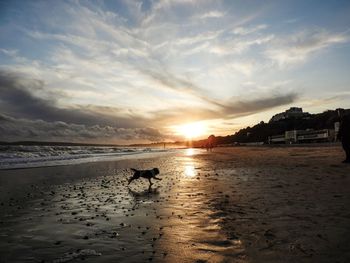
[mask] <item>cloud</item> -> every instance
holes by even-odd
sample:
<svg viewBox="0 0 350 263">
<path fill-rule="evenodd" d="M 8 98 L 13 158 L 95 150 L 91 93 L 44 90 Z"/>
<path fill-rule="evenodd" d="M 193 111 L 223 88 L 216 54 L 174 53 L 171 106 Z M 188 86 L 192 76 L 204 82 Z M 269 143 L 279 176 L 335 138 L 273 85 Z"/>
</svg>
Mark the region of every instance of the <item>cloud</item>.
<svg viewBox="0 0 350 263">
<path fill-rule="evenodd" d="M 264 111 L 277 107 L 290 104 L 296 101 L 299 97 L 297 93 L 293 92 L 282 94 L 276 93 L 272 95 L 256 96 L 245 100 L 240 98 L 234 97 L 220 104 L 220 107 L 213 109 L 202 107 L 179 107 L 155 112 L 153 118 L 154 123 L 161 123 L 165 126 L 170 126 L 183 123 L 208 120 L 220 120 L 231 119 L 263 112 Z"/>
<path fill-rule="evenodd" d="M 223 115 L 230 117 L 246 116 L 252 114 L 260 112 L 280 106 L 289 104 L 295 102 L 299 95 L 294 92 L 284 94 L 279 94 L 271 95 L 267 97 L 262 97 L 254 99 L 248 100 L 239 100 L 233 98 L 233 100 L 230 104 L 225 106 L 222 110 Z"/>
<path fill-rule="evenodd" d="M 212 106 L 217 106 L 221 107 L 222 105 L 217 101 L 212 99 L 207 95 L 205 95 L 203 90 L 191 81 L 182 77 L 178 77 L 163 69 L 162 71 L 155 71 L 148 69 L 140 69 L 140 71 L 157 81 L 161 84 L 167 89 L 174 91 L 180 92 L 188 96 L 188 95 L 200 100 Z"/>
<path fill-rule="evenodd" d="M 209 47 L 209 52 L 220 56 L 232 54 L 239 54 L 245 51 L 254 46 L 259 46 L 264 45 L 271 42 L 274 38 L 275 37 L 273 34 L 269 34 L 271 35 L 256 36 L 249 38 L 233 38 L 216 44 Z"/>
<path fill-rule="evenodd" d="M 343 107 L 343 103 L 349 101 L 350 97 L 350 91 L 346 91 L 334 92 L 331 91 L 324 94 L 319 94 L 315 95 L 312 99 L 308 98 L 303 98 L 300 102 L 300 104 L 304 106 L 302 107 L 315 108 L 317 107 L 325 109 L 326 104 L 328 109 Z"/>
<path fill-rule="evenodd" d="M 277 95 L 248 100 L 242 100 L 235 98 L 225 102 L 211 98 L 201 93 L 201 89 L 190 81 L 173 75 L 165 71 L 163 76 L 151 71 L 145 73 L 162 83 L 168 89 L 180 90 L 206 103 L 200 105 L 190 104 L 186 107 L 177 107 L 171 106 L 166 109 L 148 112 L 147 117 L 136 114 L 132 111 L 127 111 L 117 108 L 88 105 L 63 108 L 58 106 L 56 100 L 33 95 L 34 91 L 39 94 L 44 87 L 44 82 L 9 72 L 0 71 L 0 109 L 3 114 L 1 120 L 1 131 L 5 138 L 18 140 L 25 139 L 55 140 L 88 141 L 109 141 L 128 140 L 132 141 L 139 140 L 153 141 L 171 137 L 169 134 L 165 135 L 161 128 L 179 123 L 202 120 L 226 119 L 249 115 L 269 109 L 274 107 L 291 103 L 297 98 L 296 94 Z M 161 127 L 156 129 L 148 126 Z"/>
<path fill-rule="evenodd" d="M 150 0 L 146 3 L 139 1 L 118 1 L 111 5 L 102 1 L 94 2 L 75 1 L 71 2 L 31 2 L 27 5 L 35 8 L 17 9 L 22 18 L 17 20 L 9 15 L 4 25 L 7 29 L 3 37 L 19 44 L 11 48 L 5 44 L 0 46 L 0 56 L 7 58 L 0 64 L 0 109 L 2 113 L 15 119 L 24 124 L 26 120 L 34 122 L 41 120 L 48 125 L 59 121 L 74 131 L 74 125 L 83 125 L 90 135 L 94 126 L 118 129 L 139 129 L 144 134 L 148 133 L 147 127 L 156 127 L 162 135 L 165 126 L 179 124 L 186 121 L 211 120 L 225 120 L 257 113 L 276 107 L 300 101 L 298 96 L 300 87 L 293 87 L 296 91 L 290 92 L 283 89 L 281 93 L 275 93 L 273 82 L 296 77 L 279 73 L 283 66 L 304 62 L 318 52 L 348 41 L 347 35 L 324 30 L 307 30 L 288 36 L 286 23 L 275 26 L 273 17 L 268 17 L 269 24 L 264 24 L 260 18 L 265 8 L 251 9 L 226 2 L 205 0 L 193 1 L 189 0 L 157 1 Z M 265 85 L 264 90 L 254 90 L 254 97 L 243 82 L 254 82 L 258 85 Z M 33 23 L 31 17 L 37 17 Z M 22 39 L 17 41 L 18 34 Z"/>
<path fill-rule="evenodd" d="M 18 54 L 18 50 L 12 49 L 8 49 L 0 48 L 0 52 L 1 52 L 6 55 L 10 57 L 14 57 Z"/>
<path fill-rule="evenodd" d="M 157 95 L 155 90 L 159 89 L 159 78 L 143 78 L 134 68 L 150 69 L 157 75 L 165 75 L 161 68 L 175 65 L 183 63 L 189 60 L 196 61 L 195 57 L 199 52 L 204 57 L 217 56 L 219 61 L 223 55 L 237 53 L 244 51 L 255 45 L 260 45 L 266 40 L 259 38 L 226 40 L 221 43 L 221 34 L 231 31 L 233 25 L 241 25 L 247 22 L 246 17 L 234 16 L 234 24 L 228 23 L 220 24 L 209 30 L 210 23 L 198 28 L 198 23 L 191 18 L 196 15 L 218 16 L 225 13 L 212 7 L 217 5 L 211 1 L 171 1 L 149 2 L 145 10 L 140 2 L 124 1 L 123 5 L 128 11 L 124 13 L 111 12 L 104 9 L 103 5 L 93 5 L 82 2 L 57 4 L 57 12 L 46 15 L 40 16 L 40 20 L 45 26 L 22 28 L 23 33 L 39 46 L 49 44 L 48 55 L 44 58 L 39 58 L 36 64 L 29 60 L 15 65 L 8 64 L 7 68 L 31 74 L 38 78 L 45 80 L 46 85 L 52 91 L 58 91 L 70 94 L 72 100 L 77 101 L 81 104 L 91 103 L 97 101 L 102 104 L 115 105 L 113 99 L 122 105 L 120 107 L 139 105 L 145 110 L 152 107 L 157 99 Z M 133 102 L 138 96 L 131 96 L 131 101 L 117 99 L 125 96 L 126 90 L 130 93 L 137 91 L 136 93 L 151 94 L 143 103 Z M 174 15 L 175 21 L 168 21 L 167 17 L 157 13 L 160 9 L 172 13 L 181 13 L 180 17 Z M 146 25 L 142 24 L 141 20 L 154 12 L 161 16 Z M 175 75 L 186 75 L 186 66 Z M 187 91 L 178 89 L 177 92 L 184 96 L 188 95 Z M 110 95 L 103 97 L 101 89 Z M 62 23 L 57 24 L 52 21 L 58 21 L 63 18 Z M 232 19 L 223 16 L 219 19 Z M 182 16 L 182 9 L 186 10 Z M 89 100 L 87 94 L 92 95 Z M 156 86 L 154 81 L 158 82 Z"/>
<path fill-rule="evenodd" d="M 198 43 L 202 43 L 208 41 L 215 40 L 218 36 L 224 32 L 223 30 L 218 30 L 216 31 L 209 31 L 198 34 L 196 34 L 193 36 L 188 36 L 176 39 L 174 42 L 174 45 L 179 46 L 188 46 L 193 45 Z"/>
<path fill-rule="evenodd" d="M 0 111 L 12 116 L 33 119 L 39 119 L 47 121 L 63 121 L 69 123 L 84 124 L 91 125 L 95 124 L 106 125 L 110 125 L 127 128 L 134 127 L 140 127 L 144 126 L 144 119 L 141 117 L 130 113 L 126 114 L 122 109 L 107 107 L 98 107 L 89 105 L 66 108 L 62 108 L 58 107 L 55 99 L 46 99 L 33 95 L 34 92 L 39 93 L 44 89 L 44 82 L 41 80 L 30 79 L 10 72 L 0 71 L 0 91 L 1 95 L 0 100 Z"/>
<path fill-rule="evenodd" d="M 226 15 L 224 14 L 226 13 L 220 12 L 222 11 L 218 11 L 212 10 L 214 11 L 210 11 L 205 13 L 198 16 L 198 19 L 202 19 L 215 18 L 220 18 Z"/>
<path fill-rule="evenodd" d="M 7 141 L 27 140 L 50 141 L 90 142 L 105 143 L 120 143 L 141 142 L 158 141 L 165 140 L 167 137 L 160 133 L 157 129 L 151 128 L 136 128 L 132 129 L 111 127 L 111 126 L 92 125 L 92 126 L 87 125 L 67 123 L 60 121 L 56 121 L 50 122 L 42 120 L 32 120 L 21 118 L 14 118 L 0 113 L 0 133 L 2 134 L 2 138 L 6 138 Z"/>
<path fill-rule="evenodd" d="M 214 71 L 215 73 L 220 75 L 221 76 L 227 76 L 227 74 L 231 74 L 234 72 L 250 77 L 254 71 L 257 67 L 257 62 L 253 60 L 236 60 L 238 61 L 229 62 L 220 64 Z"/>
<path fill-rule="evenodd" d="M 261 24 L 256 26 L 250 27 L 238 27 L 232 30 L 232 34 L 233 33 L 237 35 L 246 35 L 251 34 L 256 32 L 267 28 L 268 26 L 265 24 Z"/>
<path fill-rule="evenodd" d="M 347 35 L 339 33 L 331 33 L 324 30 L 318 29 L 313 31 L 307 30 L 300 32 L 288 37 L 279 38 L 265 53 L 268 58 L 276 62 L 281 67 L 300 63 L 304 62 L 311 56 L 316 53 L 320 51 L 338 44 L 344 43 L 349 41 L 349 37 Z"/>
</svg>

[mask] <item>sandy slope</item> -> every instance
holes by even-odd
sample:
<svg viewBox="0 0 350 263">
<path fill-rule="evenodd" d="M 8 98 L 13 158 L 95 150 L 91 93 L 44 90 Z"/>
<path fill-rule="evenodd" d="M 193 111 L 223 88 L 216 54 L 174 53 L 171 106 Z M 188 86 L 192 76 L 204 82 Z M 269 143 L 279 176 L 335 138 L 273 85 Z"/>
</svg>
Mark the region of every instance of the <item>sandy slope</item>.
<svg viewBox="0 0 350 263">
<path fill-rule="evenodd" d="M 82 258 L 87 262 L 319 262 L 350 262 L 350 166 L 341 164 L 342 153 L 339 147 L 304 147 L 292 148 L 244 147 L 238 148 L 217 148 L 211 153 L 200 151 L 187 151 L 156 158 L 33 169 L 0 172 L 0 262 L 80 262 Z M 128 188 L 125 183 L 129 175 L 128 167 L 145 168 L 160 167 L 162 180 L 158 182 L 149 190 L 146 181 L 135 182 Z"/>
</svg>

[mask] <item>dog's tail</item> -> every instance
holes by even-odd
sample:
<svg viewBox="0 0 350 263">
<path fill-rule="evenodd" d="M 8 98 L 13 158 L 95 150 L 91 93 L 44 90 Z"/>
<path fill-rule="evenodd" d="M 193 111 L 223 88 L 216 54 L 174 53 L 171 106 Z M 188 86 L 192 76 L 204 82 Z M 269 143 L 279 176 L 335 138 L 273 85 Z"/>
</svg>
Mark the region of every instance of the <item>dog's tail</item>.
<svg viewBox="0 0 350 263">
<path fill-rule="evenodd" d="M 129 169 L 133 171 L 133 172 L 137 172 L 139 170 L 132 168 Z"/>
</svg>

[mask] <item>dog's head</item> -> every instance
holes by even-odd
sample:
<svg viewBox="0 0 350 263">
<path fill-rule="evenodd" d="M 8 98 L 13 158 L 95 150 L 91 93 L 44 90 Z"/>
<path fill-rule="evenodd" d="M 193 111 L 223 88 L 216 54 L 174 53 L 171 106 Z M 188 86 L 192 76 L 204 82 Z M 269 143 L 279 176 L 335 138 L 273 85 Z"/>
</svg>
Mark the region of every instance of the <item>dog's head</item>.
<svg viewBox="0 0 350 263">
<path fill-rule="evenodd" d="M 156 175 L 160 173 L 159 169 L 158 168 L 154 168 L 152 169 L 154 174 L 155 175 Z"/>
</svg>

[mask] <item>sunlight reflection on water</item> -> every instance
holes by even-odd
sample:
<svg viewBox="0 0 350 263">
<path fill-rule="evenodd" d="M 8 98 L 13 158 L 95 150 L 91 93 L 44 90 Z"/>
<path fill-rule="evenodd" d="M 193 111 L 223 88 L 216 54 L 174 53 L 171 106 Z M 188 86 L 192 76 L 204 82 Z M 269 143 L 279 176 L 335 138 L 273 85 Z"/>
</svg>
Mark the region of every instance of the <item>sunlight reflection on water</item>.
<svg viewBox="0 0 350 263">
<path fill-rule="evenodd" d="M 170 199 L 165 209 L 164 214 L 169 214 L 176 215 L 168 217 L 167 225 L 172 226 L 163 228 L 164 234 L 163 241 L 158 244 L 163 250 L 168 252 L 167 258 L 160 258 L 161 262 L 177 263 L 178 262 L 233 262 L 246 263 L 244 246 L 240 240 L 236 238 L 232 239 L 225 235 L 226 230 L 222 229 L 222 224 L 226 218 L 226 214 L 220 209 L 216 209 L 216 204 L 221 204 L 223 196 L 215 190 L 215 183 L 201 174 L 214 174 L 213 166 L 200 156 L 204 151 L 200 149 L 193 149 L 189 148 L 184 150 L 184 155 L 178 157 L 178 162 L 176 168 L 176 174 L 180 174 L 181 177 L 171 190 L 176 193 L 176 197 Z"/>
<path fill-rule="evenodd" d="M 188 156 L 193 156 L 194 154 L 194 149 L 193 148 L 190 148 L 186 149 L 185 155 Z"/>
<path fill-rule="evenodd" d="M 186 177 L 194 177 L 196 174 L 195 169 L 193 165 L 185 165 L 185 170 L 184 172 Z"/>
</svg>

